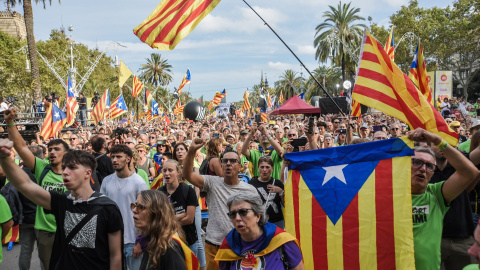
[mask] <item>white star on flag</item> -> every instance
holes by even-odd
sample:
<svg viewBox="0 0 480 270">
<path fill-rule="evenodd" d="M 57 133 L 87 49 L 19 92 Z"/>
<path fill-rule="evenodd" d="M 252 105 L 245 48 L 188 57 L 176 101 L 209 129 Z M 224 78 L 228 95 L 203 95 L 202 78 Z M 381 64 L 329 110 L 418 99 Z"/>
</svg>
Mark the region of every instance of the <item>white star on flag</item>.
<svg viewBox="0 0 480 270">
<path fill-rule="evenodd" d="M 119 102 L 117 107 L 121 107 L 123 105 L 121 104 L 123 103 Z"/>
<path fill-rule="evenodd" d="M 347 185 L 345 177 L 342 169 L 349 165 L 348 164 L 344 164 L 342 165 L 338 165 L 334 166 L 324 167 L 323 168 L 326 172 L 322 186 L 329 182 L 331 179 L 335 177 L 340 181 Z"/>
<path fill-rule="evenodd" d="M 59 118 L 60 116 L 60 115 L 57 111 L 54 115 L 55 118 Z"/>
</svg>

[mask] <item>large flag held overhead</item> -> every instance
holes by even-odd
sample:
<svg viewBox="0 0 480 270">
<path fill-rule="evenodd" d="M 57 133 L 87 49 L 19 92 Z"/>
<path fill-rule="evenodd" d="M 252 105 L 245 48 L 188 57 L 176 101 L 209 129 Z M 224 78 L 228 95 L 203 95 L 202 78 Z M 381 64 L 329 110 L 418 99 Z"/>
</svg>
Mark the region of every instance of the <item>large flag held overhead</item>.
<svg viewBox="0 0 480 270">
<path fill-rule="evenodd" d="M 429 102 L 433 105 L 434 101 L 432 97 L 432 93 L 427 78 L 427 73 L 426 66 L 423 53 L 423 48 L 419 39 L 417 46 L 415 54 L 408 77 L 411 79 L 416 86 Z"/>
<path fill-rule="evenodd" d="M 132 94 L 133 97 L 138 98 L 138 94 L 139 94 L 143 87 L 143 83 L 139 80 L 137 76 L 134 75 L 133 81 Z"/>
<path fill-rule="evenodd" d="M 57 107 L 54 103 L 50 103 L 50 105 L 47 111 L 40 134 L 44 139 L 55 138 L 57 134 L 63 127 L 66 124 L 67 118 L 66 114 Z"/>
<path fill-rule="evenodd" d="M 74 124 L 76 116 L 77 111 L 79 107 L 72 89 L 72 83 L 70 78 L 68 75 L 67 84 L 67 94 L 66 101 L 67 121 L 66 126 L 68 127 Z"/>
<path fill-rule="evenodd" d="M 174 108 L 173 112 L 175 115 L 180 114 L 184 113 L 183 112 L 183 108 L 184 110 L 185 105 L 182 105 L 180 99 L 179 99 L 175 107 Z"/>
<path fill-rule="evenodd" d="M 124 98 L 122 94 L 120 94 L 120 96 L 115 99 L 112 103 L 109 112 L 109 118 L 112 119 L 119 116 L 128 111 Z"/>
<path fill-rule="evenodd" d="M 409 78 L 403 73 L 387 54 L 379 42 L 366 31 L 363 42 L 360 63 L 354 88 L 352 98 L 362 104 L 381 111 L 402 121 L 409 124 L 410 128 L 413 129 L 420 127 L 440 136 L 450 144 L 456 146 L 458 142 L 458 134 L 451 130 L 440 114 L 417 88 Z"/>
<path fill-rule="evenodd" d="M 96 124 L 102 120 L 104 119 L 105 110 L 109 108 L 110 107 L 110 103 L 109 90 L 107 89 L 103 94 L 101 98 L 97 104 L 96 105 L 92 112 L 92 116 L 95 124 Z"/>
<path fill-rule="evenodd" d="M 241 111 L 248 111 L 251 107 L 248 97 L 249 97 L 249 93 L 247 88 L 243 96 L 244 100 Z"/>
<path fill-rule="evenodd" d="M 119 84 L 120 88 L 121 88 L 132 74 L 133 74 L 125 64 L 120 59 L 119 72 Z"/>
<path fill-rule="evenodd" d="M 152 118 L 155 118 L 160 116 L 159 110 L 159 106 L 157 102 L 152 97 L 151 102 L 151 114 Z"/>
<path fill-rule="evenodd" d="M 186 85 L 190 83 L 191 77 L 190 71 L 191 70 L 187 69 L 186 73 L 177 91 L 178 96 L 180 97 L 182 90 L 184 87 Z"/>
<path fill-rule="evenodd" d="M 290 160 L 288 181 L 285 185 L 285 229 L 299 240 L 304 259 L 305 269 L 415 269 L 414 258 L 413 227 L 411 213 L 412 209 L 411 192 L 411 157 L 413 153 L 413 142 L 404 137 L 393 139 L 347 146 L 286 154 L 285 158 Z"/>
<path fill-rule="evenodd" d="M 395 45 L 394 40 L 394 30 L 395 26 L 394 28 L 393 24 L 389 35 L 387 39 L 387 41 L 384 48 L 388 55 L 392 60 L 393 62 L 394 58 Z"/>
<path fill-rule="evenodd" d="M 134 34 L 143 42 L 154 48 L 161 50 L 173 50 L 177 44 L 191 32 L 205 16 L 213 10 L 221 0 L 163 0 L 145 20 L 133 30 Z"/>
</svg>

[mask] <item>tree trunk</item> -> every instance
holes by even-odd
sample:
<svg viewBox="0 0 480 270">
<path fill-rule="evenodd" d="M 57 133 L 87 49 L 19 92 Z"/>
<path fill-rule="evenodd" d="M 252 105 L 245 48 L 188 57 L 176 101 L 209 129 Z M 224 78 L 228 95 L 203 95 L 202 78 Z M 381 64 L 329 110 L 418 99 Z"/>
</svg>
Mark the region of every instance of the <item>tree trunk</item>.
<svg viewBox="0 0 480 270">
<path fill-rule="evenodd" d="M 345 62 L 345 55 L 343 51 L 342 54 L 342 58 L 341 62 L 342 68 L 342 86 L 343 84 L 343 83 L 346 79 Z"/>
<path fill-rule="evenodd" d="M 26 30 L 27 38 L 27 42 L 29 54 L 29 58 L 31 66 L 31 74 L 33 85 L 34 98 L 36 102 L 40 101 L 42 97 L 41 86 L 37 56 L 36 46 L 35 42 L 34 31 L 34 26 L 32 5 L 31 0 L 23 0 L 24 17 L 25 21 Z"/>
</svg>

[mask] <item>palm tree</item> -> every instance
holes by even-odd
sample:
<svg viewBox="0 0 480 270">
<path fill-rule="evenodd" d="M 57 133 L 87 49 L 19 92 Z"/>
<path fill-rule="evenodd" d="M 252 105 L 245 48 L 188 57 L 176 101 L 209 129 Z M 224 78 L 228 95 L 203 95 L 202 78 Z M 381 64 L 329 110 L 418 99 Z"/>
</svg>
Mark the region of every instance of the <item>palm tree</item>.
<svg viewBox="0 0 480 270">
<path fill-rule="evenodd" d="M 352 62 L 351 58 L 347 53 L 346 47 L 353 48 L 357 47 L 361 42 L 363 31 L 367 26 L 363 24 L 353 24 L 356 20 L 366 20 L 357 14 L 360 10 L 359 8 L 350 8 L 351 3 L 343 4 L 340 1 L 337 7 L 329 6 L 330 11 L 324 12 L 323 17 L 326 18 L 323 23 L 318 25 L 316 28 L 314 43 L 314 47 L 316 47 L 316 59 L 320 62 L 326 62 L 328 58 L 332 58 L 333 61 L 342 66 L 342 80 L 346 81 L 346 70 L 347 62 Z"/>
<path fill-rule="evenodd" d="M 23 0 L 23 6 L 27 38 L 27 44 L 31 69 L 31 74 L 35 100 L 41 100 L 42 95 L 40 78 L 35 40 L 34 33 L 34 25 L 32 4 L 32 0 Z M 7 0 L 7 5 L 14 7 L 17 3 L 21 3 L 22 0 Z M 34 0 L 38 4 L 39 2 L 43 3 L 44 8 L 46 8 L 46 0 Z M 50 6 L 53 0 L 49 0 Z M 58 1 L 61 3 L 61 0 Z"/>
<path fill-rule="evenodd" d="M 324 66 L 320 66 L 313 71 L 313 75 L 318 81 L 322 83 L 326 91 L 331 95 L 338 95 L 338 90 L 336 85 L 341 83 L 341 75 L 340 68 L 337 67 L 331 68 Z M 306 83 L 306 88 L 307 90 L 305 99 L 308 100 L 315 96 L 324 96 L 324 92 L 311 76 Z"/>
<path fill-rule="evenodd" d="M 167 59 L 162 59 L 160 54 L 156 53 L 152 53 L 150 58 L 146 58 L 147 64 L 142 64 L 139 70 L 141 73 L 139 77 L 143 82 L 150 82 L 156 87 L 159 85 L 165 85 L 169 84 L 172 80 L 171 71 L 172 65 L 168 64 Z"/>
<path fill-rule="evenodd" d="M 304 83 L 305 79 L 301 76 L 297 76 L 298 73 L 292 70 L 286 70 L 282 76 L 280 76 L 280 80 L 275 82 L 275 92 L 277 93 L 277 97 L 281 90 L 283 94 L 285 99 L 286 100 L 295 95 L 300 93 L 302 88 L 304 87 Z"/>
</svg>

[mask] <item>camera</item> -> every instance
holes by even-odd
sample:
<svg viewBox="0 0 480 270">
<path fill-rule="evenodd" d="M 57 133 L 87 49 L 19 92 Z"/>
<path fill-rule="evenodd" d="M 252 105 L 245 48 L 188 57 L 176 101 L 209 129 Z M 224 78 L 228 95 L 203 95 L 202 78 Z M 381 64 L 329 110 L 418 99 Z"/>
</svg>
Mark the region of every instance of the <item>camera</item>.
<svg viewBox="0 0 480 270">
<path fill-rule="evenodd" d="M 119 137 L 124 134 L 128 134 L 130 131 L 127 129 L 119 127 L 120 128 L 118 128 L 114 130 L 113 131 L 112 135 L 115 137 Z"/>
</svg>

